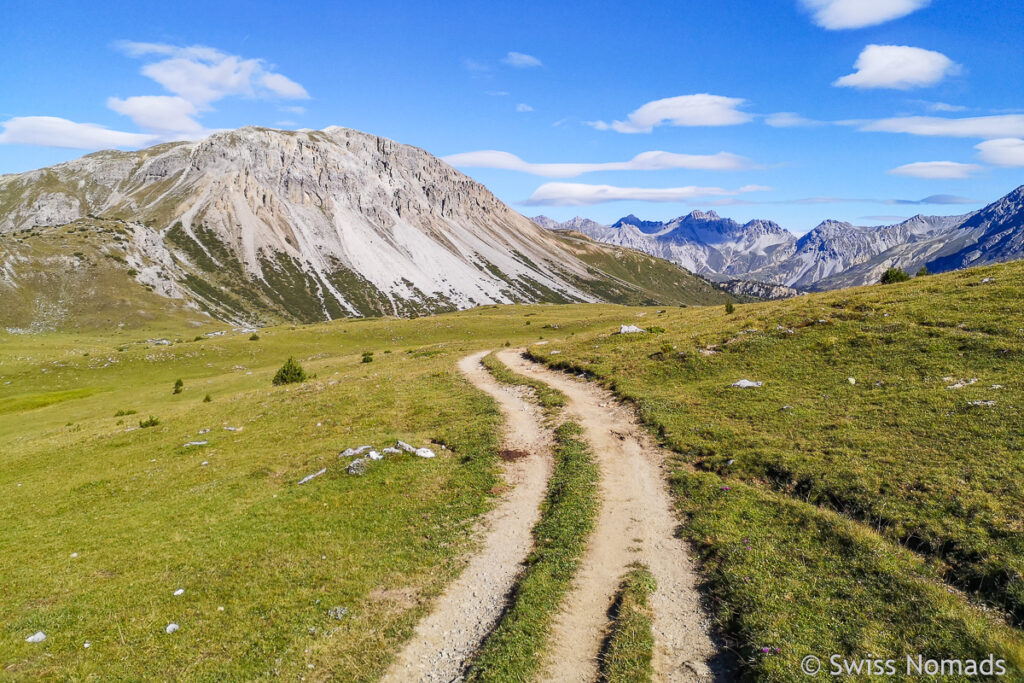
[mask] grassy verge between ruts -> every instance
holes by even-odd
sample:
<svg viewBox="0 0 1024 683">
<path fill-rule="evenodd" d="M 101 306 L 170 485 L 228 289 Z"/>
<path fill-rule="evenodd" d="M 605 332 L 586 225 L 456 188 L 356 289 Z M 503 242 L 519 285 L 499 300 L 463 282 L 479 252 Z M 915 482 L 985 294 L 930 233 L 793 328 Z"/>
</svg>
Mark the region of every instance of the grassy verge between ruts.
<svg viewBox="0 0 1024 683">
<path fill-rule="evenodd" d="M 481 359 L 483 364 L 497 381 L 507 384 L 527 387 L 533 390 L 536 401 L 541 407 L 549 419 L 553 417 L 567 404 L 567 398 L 564 394 L 541 381 L 530 378 L 513 371 L 500 361 L 499 361 L 493 352 Z"/>
<path fill-rule="evenodd" d="M 468 681 L 531 681 L 541 666 L 553 617 L 569 589 L 595 521 L 598 507 L 597 488 L 599 474 L 588 445 L 582 438 L 582 428 L 574 422 L 566 422 L 555 430 L 555 465 L 539 521 L 533 531 L 535 547 L 526 560 L 525 570 L 515 585 L 509 604 L 496 627 L 484 642 L 470 668 Z"/>
<path fill-rule="evenodd" d="M 652 659 L 654 643 L 651 622 L 651 611 L 648 603 L 649 597 L 656 589 L 656 580 L 645 565 L 638 563 L 624 576 L 613 607 L 614 619 L 601 656 L 601 683 L 649 683 L 653 677 Z"/>
</svg>

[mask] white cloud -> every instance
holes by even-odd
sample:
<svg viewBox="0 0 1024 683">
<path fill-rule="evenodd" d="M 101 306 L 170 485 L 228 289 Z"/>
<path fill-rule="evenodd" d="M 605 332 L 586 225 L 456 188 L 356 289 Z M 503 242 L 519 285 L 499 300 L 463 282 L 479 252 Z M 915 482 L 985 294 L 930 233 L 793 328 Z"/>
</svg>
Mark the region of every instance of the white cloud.
<svg viewBox="0 0 1024 683">
<path fill-rule="evenodd" d="M 117 45 L 129 56 L 140 57 L 159 55 L 162 59 L 145 65 L 141 72 L 171 92 L 184 98 L 200 108 L 227 96 L 262 97 L 278 97 L 286 99 L 308 99 L 309 95 L 301 85 L 283 75 L 270 70 L 262 59 L 246 59 L 204 46 L 181 47 L 162 44 L 122 42 Z"/>
<path fill-rule="evenodd" d="M 504 64 L 518 68 L 531 68 L 543 66 L 542 62 L 537 58 L 531 55 L 518 52 L 510 51 L 502 61 Z"/>
<path fill-rule="evenodd" d="M 889 174 L 929 179 L 963 179 L 982 169 L 979 165 L 945 161 L 933 161 L 931 162 L 919 162 L 911 163 L 889 170 Z"/>
<path fill-rule="evenodd" d="M 938 112 L 945 112 L 950 113 L 966 111 L 968 107 L 960 105 L 954 105 L 942 102 L 924 102 L 925 106 L 931 111 Z"/>
<path fill-rule="evenodd" d="M 615 121 L 610 124 L 601 121 L 587 122 L 598 130 L 614 130 L 621 133 L 650 133 L 654 127 L 665 124 L 676 126 L 725 126 L 745 123 L 751 120 L 753 116 L 736 108 L 746 103 L 744 99 L 713 95 L 704 93 L 660 99 L 645 104 L 630 114 L 627 121 Z"/>
<path fill-rule="evenodd" d="M 63 118 L 43 116 L 14 117 L 0 124 L 4 129 L 0 136 L 0 143 L 87 149 L 131 147 L 138 147 L 155 142 L 158 138 L 153 135 L 115 131 L 96 124 L 74 122 Z"/>
<path fill-rule="evenodd" d="M 519 103 L 521 104 L 517 104 L 516 109 L 517 112 L 525 113 L 526 112 L 533 112 L 533 107 L 529 105 L 524 103 Z"/>
<path fill-rule="evenodd" d="M 1024 115 L 1014 114 L 959 118 L 932 117 L 926 116 L 897 117 L 868 121 L 849 121 L 844 123 L 858 126 L 861 131 L 904 133 L 922 136 L 993 139 L 998 138 L 1024 137 Z"/>
<path fill-rule="evenodd" d="M 198 112 L 194 104 L 183 98 L 176 96 L 137 96 L 124 99 L 113 97 L 107 99 L 107 106 L 115 112 L 130 117 L 134 123 L 143 129 L 151 131 L 196 134 L 203 130 L 202 125 L 193 118 Z"/>
<path fill-rule="evenodd" d="M 510 94 L 506 91 L 487 90 L 489 91 L 484 91 L 486 95 L 494 97 L 500 97 L 507 96 Z"/>
<path fill-rule="evenodd" d="M 95 124 L 79 123 L 62 118 L 43 116 L 16 117 L 0 124 L 5 130 L 0 136 L 0 143 L 26 144 L 84 149 L 120 147 L 138 147 L 163 141 L 198 137 L 208 133 L 197 119 L 201 112 L 211 110 L 212 103 L 229 96 L 292 99 L 308 99 L 309 95 L 301 85 L 272 69 L 261 59 L 245 59 L 205 46 L 183 47 L 165 44 L 122 41 L 115 45 L 130 57 L 149 58 L 141 71 L 173 94 L 107 98 L 107 106 L 112 110 L 126 116 L 147 133 L 133 133 L 111 130 Z M 302 113 L 302 107 L 290 107 L 291 112 Z"/>
<path fill-rule="evenodd" d="M 814 22 L 819 26 L 831 30 L 860 28 L 879 24 L 905 16 L 929 4 L 931 0 L 801 0 L 801 4 L 813 14 Z"/>
<path fill-rule="evenodd" d="M 1000 138 L 982 142 L 974 147 L 979 150 L 979 158 L 988 163 L 1000 166 L 1015 167 L 1024 167 L 1024 139 L 1016 138 Z"/>
<path fill-rule="evenodd" d="M 644 152 L 625 162 L 581 163 L 530 163 L 511 153 L 494 150 L 483 150 L 446 156 L 443 160 L 453 166 L 464 168 L 492 168 L 518 171 L 544 177 L 559 178 L 574 177 L 585 173 L 605 171 L 659 170 L 680 169 L 727 171 L 747 169 L 753 166 L 752 162 L 744 157 L 724 152 L 712 155 L 691 155 L 657 151 Z"/>
<path fill-rule="evenodd" d="M 823 125 L 822 122 L 809 119 L 795 113 L 789 112 L 781 112 L 765 116 L 765 123 L 770 126 L 778 128 L 801 127 L 807 127 Z"/>
<path fill-rule="evenodd" d="M 575 206 L 591 205 L 606 202 L 625 200 L 660 202 L 674 202 L 711 197 L 734 195 L 747 192 L 771 190 L 767 187 L 754 185 L 745 186 L 735 190 L 728 190 L 717 187 L 706 187 L 690 186 L 670 188 L 650 188 L 620 187 L 608 185 L 595 185 L 572 183 L 546 183 L 538 188 L 526 203 L 532 205 Z"/>
<path fill-rule="evenodd" d="M 303 86 L 283 75 L 276 73 L 265 73 L 261 79 L 261 85 L 273 94 L 286 99 L 309 99 L 308 93 Z"/>
<path fill-rule="evenodd" d="M 890 45 L 867 45 L 860 54 L 855 64 L 856 71 L 833 82 L 834 87 L 852 87 L 864 89 L 881 88 L 906 90 L 911 88 L 935 85 L 947 76 L 960 72 L 960 66 L 941 53 L 914 47 Z"/>
</svg>

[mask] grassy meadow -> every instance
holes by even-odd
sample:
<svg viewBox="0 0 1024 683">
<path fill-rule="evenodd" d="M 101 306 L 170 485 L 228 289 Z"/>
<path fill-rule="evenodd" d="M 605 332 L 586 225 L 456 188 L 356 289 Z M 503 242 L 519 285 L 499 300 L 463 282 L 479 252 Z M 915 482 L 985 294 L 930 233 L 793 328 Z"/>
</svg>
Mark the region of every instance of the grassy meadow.
<svg viewBox="0 0 1024 683">
<path fill-rule="evenodd" d="M 414 320 L 377 319 L 261 329 L 257 334 L 212 324 L 199 329 L 174 321 L 158 327 L 91 333 L 29 335 L 0 333 L 0 660 L 3 677 L 79 679 L 189 678 L 199 680 L 250 679 L 277 676 L 373 681 L 472 547 L 471 525 L 492 502 L 501 419 L 492 401 L 469 385 L 455 367 L 461 357 L 474 350 L 611 328 L 634 310 L 611 306 L 516 306 L 488 308 Z M 347 447 L 392 445 L 396 439 L 433 448 L 439 457 L 429 460 L 396 454 L 369 465 L 365 476 L 348 475 L 338 454 Z M 272 386 L 272 376 L 290 355 L 315 377 L 302 384 Z M 24 642 L 38 630 L 48 635 L 44 643 Z M 302 486 L 297 482 L 325 467 L 327 472 Z"/>
<path fill-rule="evenodd" d="M 718 623 L 752 675 L 760 680 L 802 680 L 799 664 L 804 655 L 983 657 L 993 653 L 1011 663 L 1011 681 L 1024 677 L 1024 650 L 1019 629 L 1024 617 L 1024 322 L 1020 301 L 1024 286 L 1024 264 L 1015 263 L 770 303 L 737 305 L 730 316 L 723 306 L 638 314 L 633 322 L 653 331 L 641 335 L 584 334 L 566 343 L 532 347 L 531 354 L 553 366 L 589 374 L 635 404 L 645 422 L 678 455 L 673 463 L 672 484 L 681 513 L 690 521 L 685 532 L 700 550 Z M 759 388 L 732 388 L 741 379 L 764 382 Z"/>
</svg>

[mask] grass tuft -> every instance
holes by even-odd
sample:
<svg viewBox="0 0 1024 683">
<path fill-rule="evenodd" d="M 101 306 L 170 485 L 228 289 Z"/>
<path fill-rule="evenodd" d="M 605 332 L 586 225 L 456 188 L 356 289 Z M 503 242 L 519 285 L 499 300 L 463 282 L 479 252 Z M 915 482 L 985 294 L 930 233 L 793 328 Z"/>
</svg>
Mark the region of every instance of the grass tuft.
<svg viewBox="0 0 1024 683">
<path fill-rule="evenodd" d="M 604 683 L 649 683 L 653 676 L 652 660 L 654 643 L 651 621 L 652 616 L 648 598 L 656 589 L 657 585 L 654 577 L 646 566 L 636 562 L 624 577 L 612 608 L 614 619 L 601 656 L 600 680 Z"/>
<path fill-rule="evenodd" d="M 495 629 L 486 639 L 471 666 L 468 676 L 469 681 L 530 681 L 539 670 L 547 643 L 551 622 L 577 571 L 587 540 L 593 528 L 598 508 L 597 494 L 598 470 L 587 443 L 582 439 L 582 428 L 574 422 L 566 422 L 555 430 L 555 466 L 540 520 L 533 530 L 535 547 L 526 560 L 526 568 L 513 590 L 509 605 Z"/>
</svg>

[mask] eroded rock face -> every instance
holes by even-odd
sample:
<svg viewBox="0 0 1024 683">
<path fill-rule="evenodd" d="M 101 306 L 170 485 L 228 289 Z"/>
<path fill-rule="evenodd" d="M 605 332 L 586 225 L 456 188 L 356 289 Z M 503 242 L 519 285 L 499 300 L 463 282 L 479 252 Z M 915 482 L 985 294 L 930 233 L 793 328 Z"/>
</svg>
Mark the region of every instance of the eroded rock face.
<svg viewBox="0 0 1024 683">
<path fill-rule="evenodd" d="M 146 261 L 134 264 L 152 286 L 172 297 L 188 286 L 175 270 L 236 271 L 257 285 L 279 290 L 286 284 L 301 291 L 293 296 L 315 299 L 321 317 L 454 309 L 482 304 L 549 300 L 590 301 L 596 298 L 577 287 L 577 278 L 587 278 L 587 268 L 543 230 L 507 207 L 482 186 L 422 150 L 352 130 L 334 127 L 319 131 L 292 132 L 250 128 L 216 134 L 198 142 L 171 143 L 136 152 L 101 152 L 49 168 L 0 178 L 0 235 L 41 225 L 63 224 L 91 216 L 128 221 L 144 228 Z M 281 295 L 278 305 L 287 309 L 289 297 Z"/>
</svg>

